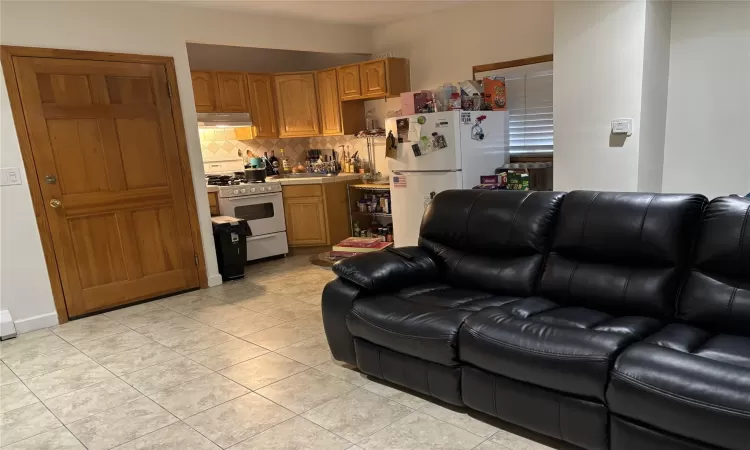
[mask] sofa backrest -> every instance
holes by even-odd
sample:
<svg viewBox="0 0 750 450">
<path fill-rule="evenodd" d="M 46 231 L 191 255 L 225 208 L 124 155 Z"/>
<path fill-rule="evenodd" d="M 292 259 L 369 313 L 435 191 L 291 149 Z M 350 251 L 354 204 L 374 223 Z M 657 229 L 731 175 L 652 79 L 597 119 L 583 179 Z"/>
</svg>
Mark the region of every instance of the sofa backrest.
<svg viewBox="0 0 750 450">
<path fill-rule="evenodd" d="M 711 201 L 705 211 L 701 224 L 699 236 L 696 242 L 693 263 L 688 277 L 681 291 L 678 303 L 677 318 L 717 332 L 750 336 L 750 199 L 735 197 L 720 197 Z"/>
<path fill-rule="evenodd" d="M 419 245 L 432 251 L 444 263 L 445 281 L 453 285 L 482 290 L 500 295 L 530 296 L 539 276 L 564 194 L 555 192 L 456 190 L 443 191 L 435 197 L 425 212 L 420 231 Z"/>
<path fill-rule="evenodd" d="M 673 316 L 679 286 L 687 270 L 692 243 L 696 235 L 707 199 L 700 195 L 691 195 L 573 191 L 566 195 L 556 227 L 551 249 L 539 287 L 539 294 L 559 303 L 596 309 L 604 312 L 665 318 Z"/>
</svg>

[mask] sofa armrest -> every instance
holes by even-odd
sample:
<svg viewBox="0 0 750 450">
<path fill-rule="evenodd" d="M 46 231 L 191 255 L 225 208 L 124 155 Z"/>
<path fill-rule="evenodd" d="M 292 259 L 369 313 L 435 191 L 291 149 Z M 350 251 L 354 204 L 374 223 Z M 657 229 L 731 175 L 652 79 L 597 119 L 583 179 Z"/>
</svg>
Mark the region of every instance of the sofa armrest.
<svg viewBox="0 0 750 450">
<path fill-rule="evenodd" d="M 440 270 L 437 261 L 428 250 L 418 247 L 404 247 L 395 249 L 357 255 L 338 262 L 333 266 L 333 270 L 336 275 L 370 291 L 394 291 L 410 285 L 418 284 L 435 280 L 440 276 Z"/>
</svg>

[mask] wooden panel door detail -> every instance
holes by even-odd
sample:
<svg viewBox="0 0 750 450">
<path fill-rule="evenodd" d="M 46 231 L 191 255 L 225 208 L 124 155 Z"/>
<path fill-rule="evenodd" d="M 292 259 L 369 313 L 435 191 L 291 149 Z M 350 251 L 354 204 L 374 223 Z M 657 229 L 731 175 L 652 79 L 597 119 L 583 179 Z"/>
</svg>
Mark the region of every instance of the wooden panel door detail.
<svg viewBox="0 0 750 450">
<path fill-rule="evenodd" d="M 318 110 L 316 96 L 314 73 L 299 73 L 295 74 L 278 75 L 274 77 L 276 92 L 279 121 L 279 137 L 315 136 L 320 134 L 319 129 Z"/>
<path fill-rule="evenodd" d="M 385 60 L 378 60 L 369 62 L 361 63 L 361 88 L 362 96 L 384 96 L 387 92 L 385 68 Z"/>
<path fill-rule="evenodd" d="M 341 104 L 338 93 L 337 72 L 334 68 L 329 70 L 321 71 L 317 73 L 317 88 L 318 100 L 320 111 L 321 126 L 320 130 L 322 135 L 339 135 L 343 134 L 341 111 Z"/>
<path fill-rule="evenodd" d="M 195 103 L 197 112 L 212 112 L 216 111 L 217 104 L 216 97 L 216 89 L 214 77 L 211 72 L 191 72 L 192 83 Z"/>
<path fill-rule="evenodd" d="M 244 73 L 232 72 L 216 72 L 216 80 L 218 88 L 219 100 L 218 112 L 248 112 L 246 96 L 245 77 Z"/>
<path fill-rule="evenodd" d="M 355 64 L 353 65 L 345 66 L 338 68 L 339 86 L 339 91 L 342 99 L 357 98 L 362 96 L 360 80 L 360 64 Z"/>
<path fill-rule="evenodd" d="M 278 137 L 278 131 L 273 90 L 273 80 L 271 74 L 247 74 L 248 94 L 249 105 L 256 137 Z"/>
<path fill-rule="evenodd" d="M 289 246 L 320 245 L 327 245 L 327 232 L 324 201 L 322 197 L 300 197 L 285 199 L 284 203 L 288 242 Z"/>
<path fill-rule="evenodd" d="M 133 63 L 25 57 L 13 57 L 14 65 L 38 179 L 45 206 L 68 314 L 72 317 L 199 286 L 187 203 L 164 64 Z"/>
</svg>

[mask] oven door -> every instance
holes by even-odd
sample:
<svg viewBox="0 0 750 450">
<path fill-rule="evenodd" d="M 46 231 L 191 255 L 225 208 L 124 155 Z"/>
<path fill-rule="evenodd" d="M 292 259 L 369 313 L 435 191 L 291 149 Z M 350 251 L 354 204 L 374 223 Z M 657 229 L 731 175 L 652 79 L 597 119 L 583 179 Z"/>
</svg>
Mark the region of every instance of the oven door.
<svg viewBox="0 0 750 450">
<path fill-rule="evenodd" d="M 286 230 L 284 213 L 282 195 L 279 191 L 275 193 L 262 194 L 240 197 L 219 198 L 219 207 L 221 215 L 231 216 L 246 220 L 251 230 L 252 236 L 257 236 L 285 231 Z"/>
</svg>

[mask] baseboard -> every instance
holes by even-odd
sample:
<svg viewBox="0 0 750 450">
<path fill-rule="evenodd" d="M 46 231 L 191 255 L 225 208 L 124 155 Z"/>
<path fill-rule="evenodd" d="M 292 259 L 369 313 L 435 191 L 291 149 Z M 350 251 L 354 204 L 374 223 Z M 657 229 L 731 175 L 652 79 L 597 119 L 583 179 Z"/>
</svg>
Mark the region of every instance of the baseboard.
<svg viewBox="0 0 750 450">
<path fill-rule="evenodd" d="M 212 275 L 208 277 L 207 281 L 209 287 L 214 287 L 223 284 L 222 277 L 220 274 L 215 274 L 217 275 Z"/>
<path fill-rule="evenodd" d="M 56 311 L 51 313 L 48 313 L 14 321 L 17 333 L 20 334 L 33 331 L 58 325 L 59 323 Z"/>
</svg>

